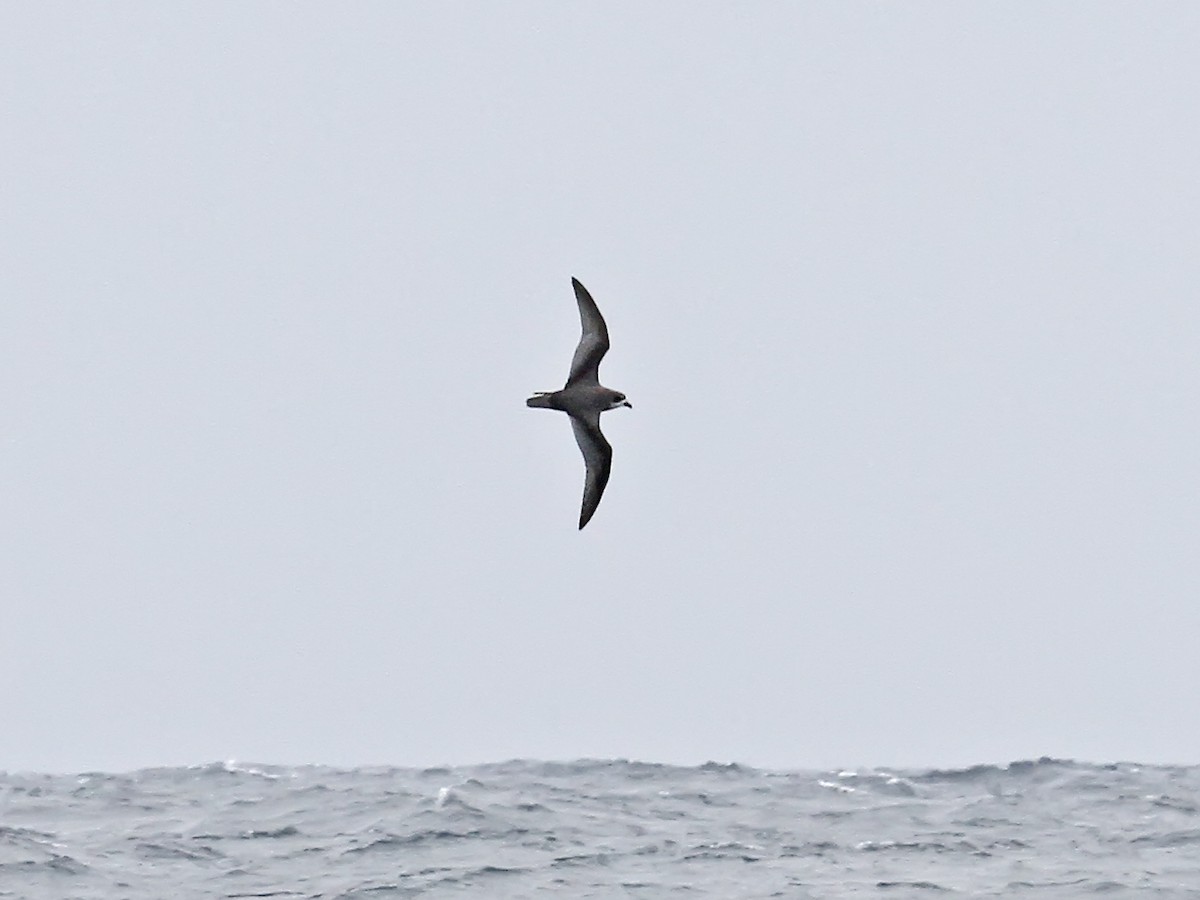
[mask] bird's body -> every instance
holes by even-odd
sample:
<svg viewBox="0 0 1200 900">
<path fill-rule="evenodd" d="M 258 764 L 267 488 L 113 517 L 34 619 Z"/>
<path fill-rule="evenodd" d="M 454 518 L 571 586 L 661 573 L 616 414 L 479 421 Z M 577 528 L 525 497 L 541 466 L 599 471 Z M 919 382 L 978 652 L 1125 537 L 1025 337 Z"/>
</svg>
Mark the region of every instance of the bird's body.
<svg viewBox="0 0 1200 900">
<path fill-rule="evenodd" d="M 585 460 L 586 476 L 579 528 L 583 528 L 594 514 L 609 478 L 611 468 L 612 448 L 600 430 L 599 419 L 602 412 L 624 406 L 633 407 L 621 392 L 604 387 L 599 382 L 598 367 L 609 346 L 607 327 L 592 297 L 580 282 L 573 277 L 572 281 L 581 317 L 582 335 L 572 361 L 569 377 L 563 389 L 551 392 L 539 392 L 527 400 L 528 407 L 555 409 L 566 412 L 570 417 L 577 443 Z"/>
</svg>

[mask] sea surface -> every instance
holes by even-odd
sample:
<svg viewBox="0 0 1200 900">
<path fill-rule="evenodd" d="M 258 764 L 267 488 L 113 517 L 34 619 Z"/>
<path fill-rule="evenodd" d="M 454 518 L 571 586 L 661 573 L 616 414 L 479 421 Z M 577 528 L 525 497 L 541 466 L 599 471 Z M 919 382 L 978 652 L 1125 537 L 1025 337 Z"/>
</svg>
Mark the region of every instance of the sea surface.
<svg viewBox="0 0 1200 900">
<path fill-rule="evenodd" d="M 771 771 L 730 764 L 683 767 L 624 761 L 512 762 L 432 769 L 291 767 L 226 763 L 115 774 L 0 774 L 0 897 L 27 900 L 178 898 L 334 898 L 358 900 L 417 897 L 534 898 L 828 898 L 863 897 L 1200 898 L 1200 768 L 1040 760 L 954 770 Z"/>
</svg>

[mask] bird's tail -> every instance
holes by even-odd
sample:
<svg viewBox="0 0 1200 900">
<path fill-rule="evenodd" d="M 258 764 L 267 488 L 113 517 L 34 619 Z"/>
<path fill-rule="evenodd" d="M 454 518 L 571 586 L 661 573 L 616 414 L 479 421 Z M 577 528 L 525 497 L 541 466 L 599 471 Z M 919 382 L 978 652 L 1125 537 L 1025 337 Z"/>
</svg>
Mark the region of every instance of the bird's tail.
<svg viewBox="0 0 1200 900">
<path fill-rule="evenodd" d="M 526 400 L 527 407 L 538 408 L 546 408 L 553 409 L 557 408 L 553 400 L 553 392 L 539 392 Z"/>
</svg>

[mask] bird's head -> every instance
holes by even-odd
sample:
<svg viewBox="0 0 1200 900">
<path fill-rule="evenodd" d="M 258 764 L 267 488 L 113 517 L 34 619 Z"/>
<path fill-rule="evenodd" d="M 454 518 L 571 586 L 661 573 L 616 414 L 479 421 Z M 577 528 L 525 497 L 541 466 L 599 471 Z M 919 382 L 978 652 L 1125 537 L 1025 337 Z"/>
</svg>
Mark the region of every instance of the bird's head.
<svg viewBox="0 0 1200 900">
<path fill-rule="evenodd" d="M 625 407 L 632 408 L 632 404 L 628 402 L 625 395 L 619 392 L 614 391 L 608 409 L 611 410 L 624 406 Z"/>
</svg>

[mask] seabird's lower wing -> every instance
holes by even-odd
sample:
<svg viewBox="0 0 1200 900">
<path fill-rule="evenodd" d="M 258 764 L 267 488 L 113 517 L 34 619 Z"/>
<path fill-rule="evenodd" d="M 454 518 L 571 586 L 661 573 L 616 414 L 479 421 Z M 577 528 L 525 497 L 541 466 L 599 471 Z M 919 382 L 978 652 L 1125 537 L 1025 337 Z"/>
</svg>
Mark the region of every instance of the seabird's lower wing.
<svg viewBox="0 0 1200 900">
<path fill-rule="evenodd" d="M 591 519 L 597 508 L 610 476 L 612 455 L 612 448 L 600 430 L 598 412 L 587 422 L 574 416 L 570 417 L 574 434 L 586 464 L 586 474 L 579 528 L 582 529 Z"/>
</svg>

